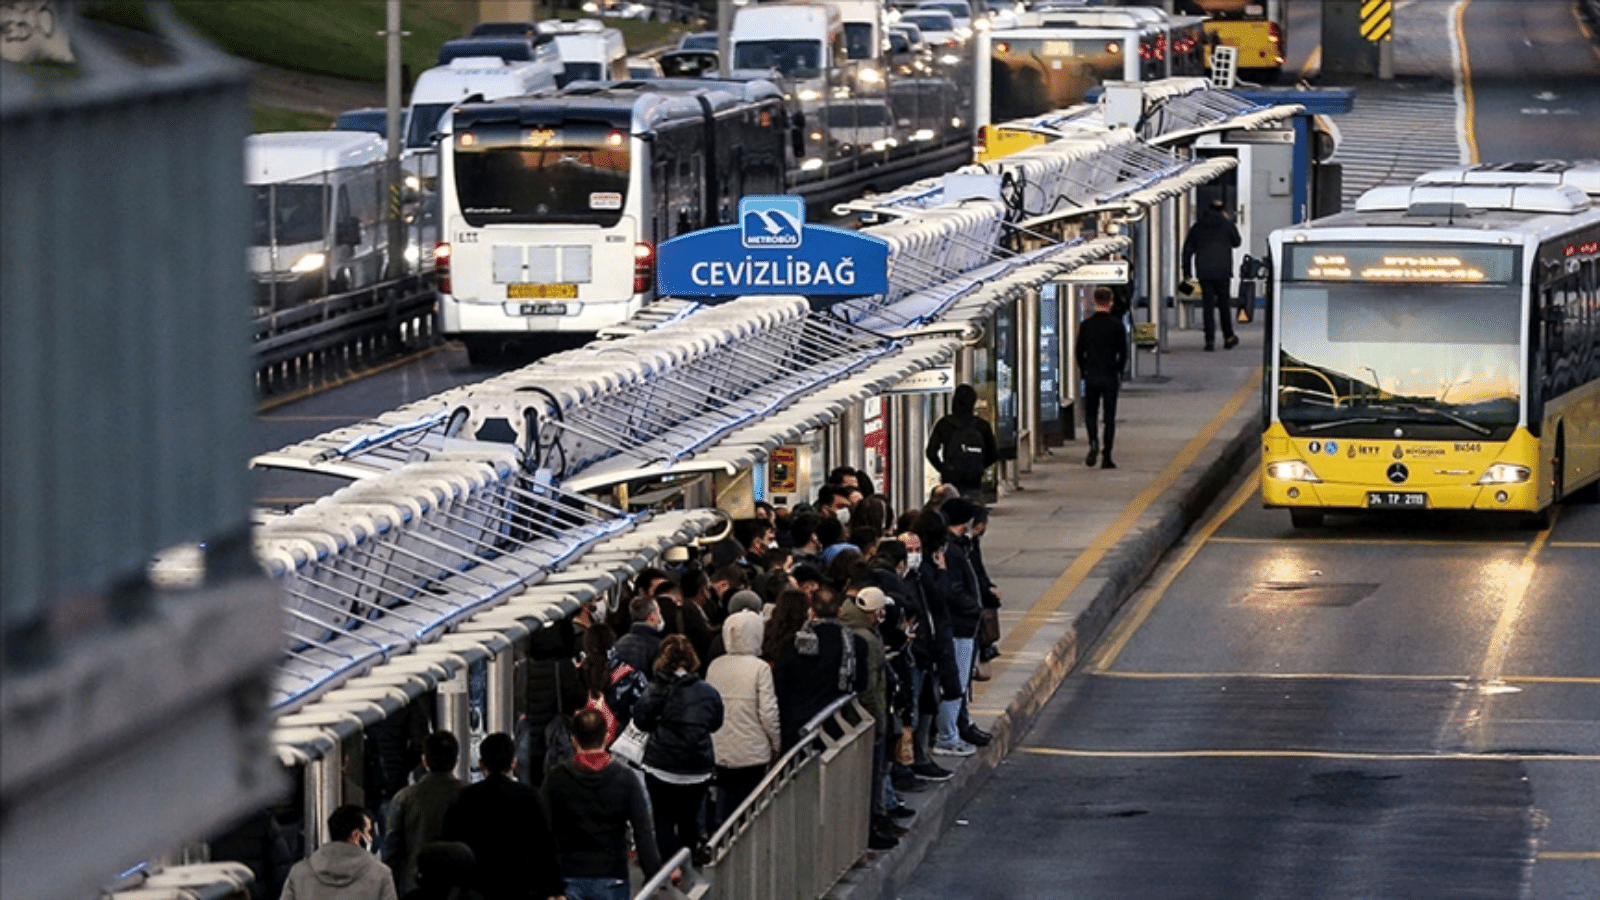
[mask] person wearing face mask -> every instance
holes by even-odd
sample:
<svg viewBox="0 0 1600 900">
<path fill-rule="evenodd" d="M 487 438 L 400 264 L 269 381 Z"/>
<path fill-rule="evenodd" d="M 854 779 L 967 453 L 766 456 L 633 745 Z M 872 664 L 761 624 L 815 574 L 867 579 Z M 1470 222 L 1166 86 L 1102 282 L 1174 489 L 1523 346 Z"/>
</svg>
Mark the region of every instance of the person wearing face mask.
<svg viewBox="0 0 1600 900">
<path fill-rule="evenodd" d="M 363 807 L 356 805 L 343 805 L 334 810 L 327 821 L 330 840 L 291 868 L 281 896 L 286 900 L 397 900 L 397 893 L 391 869 L 372 854 L 373 820 Z"/>
<path fill-rule="evenodd" d="M 665 621 L 657 601 L 651 597 L 637 597 L 628 604 L 631 624 L 627 633 L 619 638 L 613 648 L 618 660 L 641 672 L 651 672 L 660 645 Z"/>
</svg>

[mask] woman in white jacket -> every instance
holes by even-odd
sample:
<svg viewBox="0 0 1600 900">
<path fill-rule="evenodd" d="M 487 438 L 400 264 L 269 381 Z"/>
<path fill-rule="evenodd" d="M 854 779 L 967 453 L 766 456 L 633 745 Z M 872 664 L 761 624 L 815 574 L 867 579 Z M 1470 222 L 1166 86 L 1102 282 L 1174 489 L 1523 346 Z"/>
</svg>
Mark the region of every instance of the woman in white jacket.
<svg viewBox="0 0 1600 900">
<path fill-rule="evenodd" d="M 779 712 L 771 667 L 759 655 L 763 642 L 764 624 L 760 614 L 750 611 L 740 611 L 729 615 L 722 626 L 722 637 L 727 652 L 711 661 L 705 680 L 722 695 L 724 707 L 723 725 L 712 736 L 715 756 L 718 793 L 717 823 L 725 821 L 761 782 L 780 745 Z"/>
</svg>

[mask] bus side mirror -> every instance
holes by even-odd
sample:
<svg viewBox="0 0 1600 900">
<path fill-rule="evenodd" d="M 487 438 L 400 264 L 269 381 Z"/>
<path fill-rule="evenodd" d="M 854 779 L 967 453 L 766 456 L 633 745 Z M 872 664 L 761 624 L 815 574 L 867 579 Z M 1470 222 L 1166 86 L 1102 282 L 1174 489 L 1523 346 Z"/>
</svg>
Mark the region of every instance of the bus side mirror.
<svg viewBox="0 0 1600 900">
<path fill-rule="evenodd" d="M 360 244 L 362 239 L 361 224 L 357 218 L 352 216 L 341 219 L 336 226 L 335 241 L 339 245 L 355 246 Z"/>
<path fill-rule="evenodd" d="M 805 156 L 806 135 L 805 130 L 805 117 L 803 112 L 796 112 L 791 120 L 791 142 L 793 154 L 798 158 Z"/>
</svg>

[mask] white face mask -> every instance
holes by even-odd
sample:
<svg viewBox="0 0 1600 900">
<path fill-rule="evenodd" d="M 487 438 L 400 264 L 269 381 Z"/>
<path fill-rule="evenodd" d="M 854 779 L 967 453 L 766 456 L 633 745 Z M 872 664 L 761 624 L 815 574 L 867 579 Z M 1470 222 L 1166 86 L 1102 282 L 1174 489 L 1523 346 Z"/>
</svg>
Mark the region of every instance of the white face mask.
<svg viewBox="0 0 1600 900">
<path fill-rule="evenodd" d="M 851 512 L 849 507 L 840 507 L 834 511 L 835 516 L 840 523 L 844 525 L 849 525 L 851 518 Z"/>
<path fill-rule="evenodd" d="M 907 561 L 907 571 L 918 569 L 922 560 L 922 554 L 920 550 L 908 552 Z"/>
</svg>

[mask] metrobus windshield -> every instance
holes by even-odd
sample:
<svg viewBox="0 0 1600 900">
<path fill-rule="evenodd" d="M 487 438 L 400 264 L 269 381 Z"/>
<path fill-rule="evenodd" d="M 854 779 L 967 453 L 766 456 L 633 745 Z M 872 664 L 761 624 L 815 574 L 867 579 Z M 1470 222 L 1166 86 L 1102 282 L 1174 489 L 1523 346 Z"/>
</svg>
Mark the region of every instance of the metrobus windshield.
<svg viewBox="0 0 1600 900">
<path fill-rule="evenodd" d="M 555 126 L 528 126 L 512 123 L 478 124 L 453 136 L 455 199 L 464 218 L 475 228 L 490 224 L 581 224 L 611 227 L 621 219 L 629 185 L 630 156 L 628 134 L 607 123 L 564 122 Z"/>
<path fill-rule="evenodd" d="M 1107 81 L 1119 81 L 1123 79 L 1124 62 L 1120 43 L 1101 39 L 1075 39 L 1005 36 L 994 40 L 989 68 L 990 77 L 991 122 L 1001 122 L 1042 114 L 1081 103 L 1090 89 Z"/>
<path fill-rule="evenodd" d="M 1277 358 L 1276 416 L 1292 436 L 1405 437 L 1417 439 L 1505 439 L 1518 422 L 1523 382 L 1520 291 L 1515 284 L 1347 283 L 1284 282 L 1277 305 L 1280 337 Z"/>
</svg>

